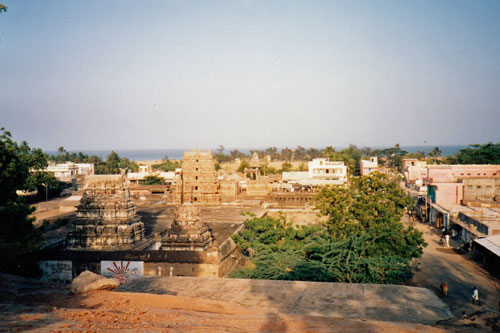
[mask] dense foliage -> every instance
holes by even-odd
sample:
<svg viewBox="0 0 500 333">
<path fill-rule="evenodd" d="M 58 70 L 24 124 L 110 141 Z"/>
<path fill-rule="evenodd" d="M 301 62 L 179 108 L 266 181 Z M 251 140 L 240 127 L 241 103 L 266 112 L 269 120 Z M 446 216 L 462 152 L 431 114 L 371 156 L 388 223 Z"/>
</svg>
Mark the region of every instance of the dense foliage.
<svg viewBox="0 0 500 333">
<path fill-rule="evenodd" d="M 174 171 L 178 168 L 181 168 L 182 164 L 182 161 L 172 160 L 171 160 L 166 156 L 165 156 L 160 164 L 156 164 L 152 165 L 152 169 L 154 170 L 158 170 L 166 172 L 170 172 Z"/>
<path fill-rule="evenodd" d="M 62 182 L 55 178 L 54 174 L 50 172 L 38 171 L 32 171 L 29 176 L 25 184 L 25 190 L 32 192 L 36 192 L 36 194 L 26 197 L 26 200 L 32 203 L 36 202 L 43 201 L 50 198 L 59 197 L 62 191 L 67 188 L 71 187 L 71 184 Z"/>
<path fill-rule="evenodd" d="M 32 220 L 29 216 L 33 210 L 23 199 L 16 194 L 16 190 L 29 190 L 33 183 L 30 177 L 30 169 L 44 169 L 47 163 L 45 155 L 40 149 L 31 149 L 26 142 L 19 144 L 12 140 L 10 133 L 2 128 L 0 138 L 0 194 L 0 219 L 1 223 L 0 242 L 0 271 L 5 272 L 32 276 L 38 274 L 38 266 L 36 262 L 36 254 L 41 244 L 41 237 L 32 224 Z"/>
<path fill-rule="evenodd" d="M 331 187 L 322 189 L 317 198 L 319 210 L 330 218 L 323 226 L 294 227 L 287 223 L 284 218 L 274 219 L 269 217 L 261 218 L 253 217 L 245 222 L 245 229 L 233 236 L 234 240 L 250 258 L 252 265 L 233 273 L 235 277 L 295 280 L 365 283 L 400 283 L 408 279 L 411 274 L 410 262 L 412 258 L 420 257 L 425 243 L 421 233 L 412 227 L 405 228 L 400 221 L 405 210 L 412 207 L 413 201 L 399 188 L 397 180 L 381 174 L 374 174 L 369 176 L 355 177 L 350 188 Z"/>
<path fill-rule="evenodd" d="M 159 176 L 153 175 L 149 175 L 145 177 L 144 178 L 144 179 L 140 181 L 140 184 L 145 185 L 161 185 L 165 184 L 165 182 L 164 178 Z"/>
<path fill-rule="evenodd" d="M 120 157 L 117 153 L 113 151 L 107 156 L 106 161 L 103 161 L 99 156 L 93 155 L 90 156 L 82 152 L 74 153 L 69 153 L 62 146 L 58 148 L 58 154 L 49 156 L 49 160 L 58 163 L 72 162 L 75 163 L 93 163 L 95 166 L 95 174 L 119 174 L 121 169 L 131 171 L 138 171 L 138 165 L 134 162 L 125 157 Z"/>
<path fill-rule="evenodd" d="M 495 144 L 490 142 L 486 144 L 480 145 L 478 144 L 470 145 L 471 148 L 462 149 L 456 154 L 455 163 L 460 164 L 500 164 L 500 142 Z"/>
</svg>

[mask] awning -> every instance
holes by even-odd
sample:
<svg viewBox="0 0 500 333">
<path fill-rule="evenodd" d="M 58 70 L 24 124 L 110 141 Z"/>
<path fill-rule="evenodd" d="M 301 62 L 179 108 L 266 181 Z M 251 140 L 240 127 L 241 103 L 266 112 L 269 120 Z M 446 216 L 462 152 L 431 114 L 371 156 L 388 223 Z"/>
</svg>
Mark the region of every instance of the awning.
<svg viewBox="0 0 500 333">
<path fill-rule="evenodd" d="M 471 233 L 475 236 L 478 237 L 486 237 L 487 235 L 480 232 L 476 229 L 471 229 L 470 225 L 458 219 L 451 219 L 451 223 L 453 224 L 457 224 Z"/>
<path fill-rule="evenodd" d="M 491 252 L 499 257 L 500 257 L 500 235 L 497 235 L 493 236 L 482 238 L 475 239 L 474 241 L 490 251 Z"/>
</svg>

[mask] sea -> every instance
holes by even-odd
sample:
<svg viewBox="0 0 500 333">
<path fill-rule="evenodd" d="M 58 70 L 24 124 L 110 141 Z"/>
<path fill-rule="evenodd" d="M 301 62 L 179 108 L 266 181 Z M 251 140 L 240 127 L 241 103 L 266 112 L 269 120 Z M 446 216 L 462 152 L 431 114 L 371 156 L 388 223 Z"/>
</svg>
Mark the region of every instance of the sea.
<svg viewBox="0 0 500 333">
<path fill-rule="evenodd" d="M 192 149 L 148 149 L 122 150 L 118 149 L 114 151 L 121 157 L 126 157 L 131 160 L 134 161 L 161 160 L 166 158 L 171 159 L 182 159 L 185 151 L 189 151 Z M 442 152 L 441 156 L 447 156 L 454 155 L 461 149 L 467 148 L 467 145 L 450 145 L 446 146 L 439 146 L 439 148 Z M 430 152 L 435 146 L 401 146 L 400 148 L 411 153 L 420 152 L 418 151 Z M 90 156 L 95 155 L 105 159 L 110 154 L 111 150 L 81 150 L 81 152 Z M 256 149 L 261 150 L 266 148 L 231 148 L 225 149 L 224 153 L 228 154 L 230 150 L 238 149 L 241 152 L 247 154 L 252 150 Z M 380 149 L 391 148 L 388 146 L 375 146 L 369 148 L 376 149 Z M 47 151 L 45 152 L 51 155 L 57 155 L 57 151 Z M 336 150 L 339 151 L 347 147 L 336 147 Z M 78 153 L 78 151 L 69 150 L 70 153 Z M 324 149 L 324 147 L 313 147 L 317 149 Z M 217 149 L 217 148 L 211 149 L 214 153 Z"/>
</svg>

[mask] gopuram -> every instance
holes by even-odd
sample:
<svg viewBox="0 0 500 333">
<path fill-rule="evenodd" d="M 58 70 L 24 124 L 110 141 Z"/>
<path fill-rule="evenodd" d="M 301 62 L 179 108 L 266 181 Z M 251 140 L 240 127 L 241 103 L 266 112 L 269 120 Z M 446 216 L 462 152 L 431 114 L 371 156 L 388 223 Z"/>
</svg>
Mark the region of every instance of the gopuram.
<svg viewBox="0 0 500 333">
<path fill-rule="evenodd" d="M 214 238 L 208 225 L 202 221 L 200 209 L 194 206 L 190 203 L 185 203 L 178 207 L 173 223 L 162 240 L 161 250 L 182 251 L 204 251 L 209 250 L 213 243 Z"/>
<path fill-rule="evenodd" d="M 131 199 L 128 189 L 124 184 L 122 176 L 118 175 L 95 175 L 88 176 L 81 200 L 76 212 L 76 216 L 72 221 L 67 240 L 67 249 L 72 250 L 121 250 L 132 249 L 133 245 L 144 239 L 144 225 L 136 214 L 136 208 Z"/>
<path fill-rule="evenodd" d="M 176 183 L 174 197 L 174 203 L 179 206 L 185 202 L 190 202 L 195 205 L 219 205 L 221 201 L 220 185 L 217 180 L 217 176 L 215 168 L 215 164 L 211 152 L 195 151 L 185 152 L 182 164 L 182 172 L 179 176 Z"/>
</svg>

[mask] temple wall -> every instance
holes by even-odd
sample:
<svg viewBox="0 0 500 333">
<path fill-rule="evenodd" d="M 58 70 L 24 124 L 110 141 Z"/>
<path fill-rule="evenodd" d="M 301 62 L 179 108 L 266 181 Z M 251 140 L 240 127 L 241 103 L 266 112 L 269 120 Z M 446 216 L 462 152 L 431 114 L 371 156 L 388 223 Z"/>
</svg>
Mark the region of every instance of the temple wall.
<svg viewBox="0 0 500 333">
<path fill-rule="evenodd" d="M 220 277 L 228 275 L 242 260 L 242 256 L 235 246 L 225 247 L 226 257 L 221 259 L 220 251 L 166 251 L 162 250 L 154 251 L 149 250 L 145 251 L 136 251 L 132 250 L 122 251 L 58 251 L 52 250 L 42 251 L 40 260 L 66 260 L 72 262 L 73 272 L 73 277 L 75 277 L 85 270 L 89 270 L 98 274 L 101 272 L 101 261 L 144 261 L 144 276 L 158 276 L 158 267 L 161 267 L 161 276 L 169 276 L 171 266 L 173 269 L 173 276 L 189 276 Z"/>
</svg>

